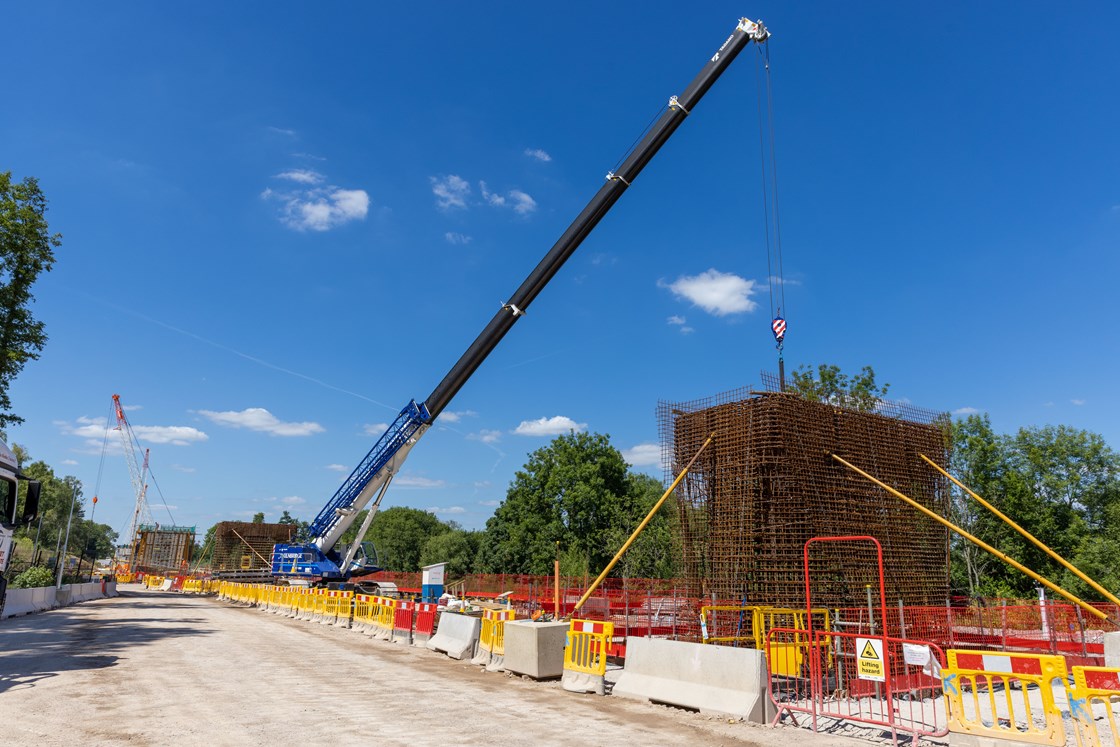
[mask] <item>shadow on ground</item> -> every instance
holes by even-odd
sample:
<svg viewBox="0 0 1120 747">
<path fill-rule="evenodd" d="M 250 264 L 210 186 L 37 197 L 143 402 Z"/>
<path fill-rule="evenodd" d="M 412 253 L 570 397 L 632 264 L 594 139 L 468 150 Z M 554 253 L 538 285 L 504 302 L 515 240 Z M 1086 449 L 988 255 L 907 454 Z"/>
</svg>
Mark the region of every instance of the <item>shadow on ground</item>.
<svg viewBox="0 0 1120 747">
<path fill-rule="evenodd" d="M 214 633 L 212 629 L 200 627 L 206 621 L 201 617 L 161 616 L 156 610 L 170 608 L 182 609 L 185 605 L 163 600 L 158 596 L 148 595 L 139 596 L 123 595 L 111 601 L 114 614 L 110 617 L 92 614 L 91 608 L 96 602 L 0 621 L 0 694 L 19 687 L 33 687 L 37 683 L 66 671 L 100 669 L 116 665 L 120 658 L 119 653 L 129 648 L 171 638 L 202 637 Z M 140 612 L 142 616 L 130 616 L 127 611 Z M 153 614 L 142 614 L 151 609 Z"/>
</svg>

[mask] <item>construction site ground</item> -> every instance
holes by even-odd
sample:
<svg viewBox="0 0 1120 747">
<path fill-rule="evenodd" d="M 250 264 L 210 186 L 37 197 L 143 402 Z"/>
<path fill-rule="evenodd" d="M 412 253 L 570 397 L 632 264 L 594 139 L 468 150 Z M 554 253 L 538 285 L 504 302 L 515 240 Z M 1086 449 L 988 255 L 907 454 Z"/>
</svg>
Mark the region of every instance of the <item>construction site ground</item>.
<svg viewBox="0 0 1120 747">
<path fill-rule="evenodd" d="M 837 735 L 816 735 L 795 728 L 771 728 L 649 703 L 564 692 L 558 682 L 539 682 L 497 673 L 423 649 L 373 639 L 350 630 L 289 619 L 200 597 L 121 585 L 122 596 L 0 621 L 0 709 L 8 715 L 0 742 L 9 744 L 268 745 L 300 743 L 414 745 L 494 742 L 513 745 L 748 745 L 784 747 L 791 743 L 841 747 L 874 743 Z"/>
</svg>

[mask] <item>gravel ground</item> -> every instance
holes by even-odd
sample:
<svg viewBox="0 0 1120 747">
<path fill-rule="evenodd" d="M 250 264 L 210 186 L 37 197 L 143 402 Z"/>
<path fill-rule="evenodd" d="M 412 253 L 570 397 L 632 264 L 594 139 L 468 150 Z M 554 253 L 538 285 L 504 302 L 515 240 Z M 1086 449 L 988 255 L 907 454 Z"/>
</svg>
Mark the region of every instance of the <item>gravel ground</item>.
<svg viewBox="0 0 1120 747">
<path fill-rule="evenodd" d="M 201 597 L 154 591 L 122 585 L 122 596 L 0 622 L 0 711 L 6 715 L 0 737 L 2 744 L 71 745 L 75 744 L 196 745 L 376 744 L 383 747 L 473 742 L 512 745 L 747 745 L 785 747 L 791 744 L 849 747 L 870 743 L 838 735 L 814 735 L 798 728 L 772 728 L 617 698 L 567 693 L 555 682 L 540 682 L 482 669 L 426 650 L 372 639 L 353 631 L 285 618 Z"/>
</svg>

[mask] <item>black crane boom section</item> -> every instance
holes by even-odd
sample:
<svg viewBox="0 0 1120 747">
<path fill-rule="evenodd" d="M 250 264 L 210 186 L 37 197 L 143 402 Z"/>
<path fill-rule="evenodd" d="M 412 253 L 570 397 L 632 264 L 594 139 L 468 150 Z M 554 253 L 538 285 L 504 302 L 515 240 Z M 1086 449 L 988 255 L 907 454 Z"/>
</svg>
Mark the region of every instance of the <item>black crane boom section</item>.
<svg viewBox="0 0 1120 747">
<path fill-rule="evenodd" d="M 729 38 L 710 59 L 681 95 L 671 99 L 667 109 L 623 162 L 618 171 L 613 173 L 508 301 L 495 315 L 467 350 L 432 392 L 424 403 L 429 423 L 435 420 L 538 295 L 616 202 L 734 59 L 749 42 L 763 42 L 770 35 L 762 24 L 743 19 Z"/>
</svg>

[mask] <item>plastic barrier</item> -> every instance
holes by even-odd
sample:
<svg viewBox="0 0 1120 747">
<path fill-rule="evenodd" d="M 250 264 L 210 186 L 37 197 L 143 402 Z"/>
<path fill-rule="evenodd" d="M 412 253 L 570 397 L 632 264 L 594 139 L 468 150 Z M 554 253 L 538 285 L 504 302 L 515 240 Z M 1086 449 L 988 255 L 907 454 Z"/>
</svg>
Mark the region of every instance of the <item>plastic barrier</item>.
<svg viewBox="0 0 1120 747">
<path fill-rule="evenodd" d="M 1061 712 L 1056 705 L 1052 687 L 1056 680 L 1065 687 L 1067 672 L 1063 656 L 954 650 L 947 651 L 948 665 L 942 673 L 943 689 L 947 705 L 949 730 L 974 735 L 1016 740 L 1026 743 L 1061 746 L 1067 743 Z M 1028 687 L 1034 685 L 1042 697 L 1042 714 L 1033 713 L 1028 695 Z M 1041 717 L 1044 726 L 1038 726 L 1034 720 L 1036 715 Z M 1013 690 L 1012 682 L 1016 682 L 1020 689 Z"/>
<path fill-rule="evenodd" d="M 480 618 L 457 613 L 445 612 L 440 617 L 438 629 L 426 645 L 428 649 L 445 652 L 450 658 L 459 660 L 472 658 L 477 644 L 481 621 Z"/>
<path fill-rule="evenodd" d="M 356 594 L 354 598 L 354 604 L 353 619 L 351 628 L 362 633 L 370 633 L 373 620 L 374 598 L 368 595 L 362 594 Z"/>
<path fill-rule="evenodd" d="M 395 611 L 392 638 L 394 642 L 404 641 L 406 645 L 411 643 L 413 621 L 415 604 L 407 601 L 401 601 Z"/>
<path fill-rule="evenodd" d="M 415 619 L 412 640 L 413 645 L 424 647 L 434 634 L 438 613 L 437 605 L 432 603 L 416 603 L 414 614 Z"/>
<path fill-rule="evenodd" d="M 486 671 L 500 671 L 504 669 L 505 649 L 505 637 L 506 623 L 515 619 L 515 611 L 510 609 L 500 611 L 493 623 L 491 657 L 490 661 L 486 667 Z"/>
<path fill-rule="evenodd" d="M 334 610 L 334 625 L 341 627 L 347 628 L 351 627 L 352 617 L 353 599 L 354 595 L 354 591 L 332 591 L 330 594 L 330 603 Z"/>
<path fill-rule="evenodd" d="M 1120 698 L 1120 668 L 1076 666 L 1071 669 L 1074 683 L 1069 699 L 1070 710 L 1074 723 L 1074 730 L 1077 743 L 1080 747 L 1099 747 L 1103 744 L 1120 745 L 1120 731 L 1112 705 L 1113 698 Z M 1098 717 L 1107 724 L 1109 741 L 1103 742 L 1096 723 Z M 1102 717 L 1096 716 L 1096 711 L 1103 711 Z"/>
<path fill-rule="evenodd" d="M 376 627 L 373 637 L 382 640 L 391 640 L 393 636 L 395 612 L 400 600 L 383 597 L 379 598 L 378 615 L 376 622 Z"/>
<path fill-rule="evenodd" d="M 757 723 L 768 723 L 775 711 L 768 697 L 768 678 L 764 652 L 755 649 L 715 646 L 662 639 L 628 637 L 624 670 L 612 691 L 612 695 L 671 704 L 698 710 L 702 713 L 727 715 Z"/>
<path fill-rule="evenodd" d="M 496 629 L 507 619 L 514 619 L 514 610 L 498 610 L 484 609 L 482 618 L 477 651 L 470 663 L 477 665 L 490 666 L 493 654 L 493 643 Z"/>
<path fill-rule="evenodd" d="M 572 620 L 567 634 L 561 687 L 570 692 L 605 694 L 605 677 L 607 653 L 612 642 L 614 626 L 611 622 Z"/>
</svg>

